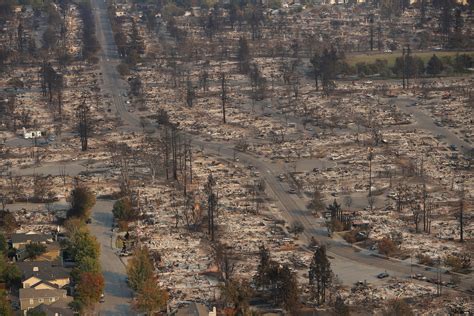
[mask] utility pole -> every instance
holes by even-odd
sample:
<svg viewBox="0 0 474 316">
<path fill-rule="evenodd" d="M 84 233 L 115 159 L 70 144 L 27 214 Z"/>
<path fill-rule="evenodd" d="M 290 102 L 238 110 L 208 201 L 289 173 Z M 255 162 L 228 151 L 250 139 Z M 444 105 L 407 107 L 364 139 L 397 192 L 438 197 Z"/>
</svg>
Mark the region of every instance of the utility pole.
<svg viewBox="0 0 474 316">
<path fill-rule="evenodd" d="M 461 187 L 459 207 L 460 209 L 459 219 L 460 223 L 460 241 L 461 243 L 464 242 L 464 222 L 463 218 L 464 208 L 464 177 L 463 175 L 462 180 Z"/>
<path fill-rule="evenodd" d="M 225 109 L 227 97 L 226 86 L 226 80 L 225 73 L 222 73 L 221 76 L 221 96 L 222 104 L 223 122 L 225 125 L 226 121 L 226 107 Z"/>
<path fill-rule="evenodd" d="M 405 81 L 406 66 L 405 49 L 403 46 L 402 51 L 402 81 L 403 89 L 405 89 L 406 88 Z"/>
<path fill-rule="evenodd" d="M 370 50 L 373 51 L 373 46 L 374 32 L 373 28 L 374 20 L 374 16 L 371 14 L 370 16 L 369 14 L 370 31 Z"/>
<path fill-rule="evenodd" d="M 89 113 L 89 109 L 85 101 L 85 97 L 83 97 L 83 101 L 82 102 L 79 106 L 76 111 L 76 115 L 79 121 L 78 125 L 79 133 L 81 141 L 81 147 L 82 151 L 86 151 L 88 148 L 88 133 L 89 123 L 88 119 Z"/>
<path fill-rule="evenodd" d="M 410 61 L 410 55 L 411 51 L 410 46 L 408 43 L 405 58 L 406 60 L 404 64 L 405 65 L 406 73 L 405 75 L 406 79 L 406 87 L 408 90 L 409 86 L 409 68 L 408 61 Z"/>
<path fill-rule="evenodd" d="M 368 158 L 369 162 L 369 192 L 368 196 L 371 197 L 372 195 L 372 175 L 371 171 L 372 167 L 373 151 L 372 147 L 370 147 L 369 150 Z"/>
</svg>

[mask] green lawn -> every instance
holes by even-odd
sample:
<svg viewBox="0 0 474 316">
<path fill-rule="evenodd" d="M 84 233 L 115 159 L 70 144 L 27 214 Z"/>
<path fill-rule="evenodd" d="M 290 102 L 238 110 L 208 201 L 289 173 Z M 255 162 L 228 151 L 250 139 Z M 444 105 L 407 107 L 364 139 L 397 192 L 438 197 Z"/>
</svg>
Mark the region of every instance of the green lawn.
<svg viewBox="0 0 474 316">
<path fill-rule="evenodd" d="M 375 62 L 376 59 L 387 60 L 389 68 L 393 66 L 397 57 L 401 57 L 402 53 L 401 51 L 397 51 L 392 53 L 383 53 L 365 54 L 361 54 L 347 55 L 345 60 L 349 65 L 354 66 L 360 62 L 371 63 Z M 474 57 L 474 52 L 467 52 L 459 51 L 461 52 L 449 51 L 431 51 L 429 52 L 415 52 L 411 55 L 419 57 L 426 63 L 431 57 L 434 54 L 440 58 L 446 56 L 454 56 L 459 53 L 460 54 L 468 54 Z"/>
</svg>

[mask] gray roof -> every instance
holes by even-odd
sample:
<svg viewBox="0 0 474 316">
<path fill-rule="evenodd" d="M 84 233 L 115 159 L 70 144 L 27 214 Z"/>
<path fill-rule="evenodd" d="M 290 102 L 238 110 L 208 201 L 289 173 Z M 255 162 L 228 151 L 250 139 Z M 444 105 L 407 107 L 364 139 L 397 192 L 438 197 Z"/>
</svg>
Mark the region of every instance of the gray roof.
<svg viewBox="0 0 474 316">
<path fill-rule="evenodd" d="M 62 297 L 66 295 L 66 290 L 58 289 L 43 289 L 25 288 L 21 288 L 19 291 L 19 296 L 20 300 L 24 299 L 37 298 L 45 298 L 58 297 Z"/>
<path fill-rule="evenodd" d="M 42 312 L 47 316 L 54 316 L 58 315 L 63 316 L 73 316 L 74 312 L 69 308 L 68 303 L 72 301 L 72 297 L 67 297 L 59 300 L 53 303 L 48 305 L 44 304 L 42 304 L 32 309 L 33 311 Z"/>
<path fill-rule="evenodd" d="M 22 273 L 23 277 L 23 281 L 33 276 L 45 281 L 51 281 L 59 279 L 69 278 L 69 271 L 65 268 L 56 263 L 48 261 L 27 261 L 23 262 L 17 262 L 16 264 Z M 39 271 L 33 271 L 37 269 Z"/>
<path fill-rule="evenodd" d="M 34 242 L 41 243 L 49 241 L 47 240 L 52 240 L 52 236 L 51 235 L 41 234 L 32 234 L 20 233 L 16 233 L 11 235 L 12 244 L 13 243 L 23 243 Z"/>
</svg>

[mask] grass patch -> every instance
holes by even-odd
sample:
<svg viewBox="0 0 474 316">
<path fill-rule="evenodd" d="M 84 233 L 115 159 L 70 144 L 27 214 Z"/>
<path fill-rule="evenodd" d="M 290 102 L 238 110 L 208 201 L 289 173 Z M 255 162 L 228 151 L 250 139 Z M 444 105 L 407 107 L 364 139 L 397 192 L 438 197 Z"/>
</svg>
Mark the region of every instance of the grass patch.
<svg viewBox="0 0 474 316">
<path fill-rule="evenodd" d="M 383 60 L 387 60 L 389 67 L 393 67 L 395 62 L 396 58 L 402 56 L 402 52 L 397 51 L 392 53 L 384 53 L 364 54 L 360 54 L 348 55 L 345 60 L 349 65 L 354 66 L 358 63 L 364 62 L 367 63 L 372 63 L 379 59 Z M 432 51 L 428 52 L 415 52 L 411 55 L 421 58 L 425 64 L 426 64 L 431 57 L 435 54 L 439 58 L 451 56 L 452 58 L 458 54 L 467 54 L 474 58 L 474 53 L 470 52 L 460 51 Z"/>
</svg>

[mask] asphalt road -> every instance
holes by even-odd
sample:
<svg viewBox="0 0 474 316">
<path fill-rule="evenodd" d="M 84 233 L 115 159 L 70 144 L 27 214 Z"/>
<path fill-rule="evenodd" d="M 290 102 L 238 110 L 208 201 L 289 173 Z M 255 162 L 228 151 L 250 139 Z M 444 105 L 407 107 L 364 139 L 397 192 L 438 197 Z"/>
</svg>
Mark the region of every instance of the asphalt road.
<svg viewBox="0 0 474 316">
<path fill-rule="evenodd" d="M 332 258 L 333 266 L 344 283 L 350 283 L 355 280 L 374 280 L 376 274 L 386 271 L 393 276 L 407 276 L 411 273 L 422 273 L 428 277 L 435 277 L 436 273 L 427 271 L 423 268 L 413 267 L 404 262 L 376 257 L 369 251 L 355 249 L 343 241 L 335 240 L 327 237 L 327 233 L 320 220 L 313 217 L 306 209 L 304 201 L 296 195 L 287 193 L 287 189 L 283 184 L 276 180 L 276 176 L 283 171 L 281 166 L 247 154 L 239 154 L 240 160 L 257 168 L 268 185 L 268 192 L 280 205 L 289 223 L 297 220 L 304 224 L 305 229 L 302 238 L 307 241 L 314 235 L 319 241 L 329 246 L 329 253 Z M 139 119 L 127 111 L 126 103 L 123 97 L 126 86 L 116 70 L 119 61 L 106 9 L 106 4 L 101 0 L 92 0 L 96 19 L 98 39 L 103 49 L 101 57 L 101 68 L 104 81 L 103 89 L 110 93 L 118 115 L 122 118 L 123 123 L 127 125 L 130 130 L 141 130 Z M 229 159 L 233 158 L 233 143 L 218 144 L 197 139 L 193 139 L 194 144 L 214 153 Z M 474 284 L 472 278 L 463 278 L 461 285 L 462 289 L 472 288 Z"/>
<path fill-rule="evenodd" d="M 394 99 L 390 99 L 389 102 L 391 104 L 395 104 L 400 110 L 404 112 L 412 115 L 416 122 L 417 127 L 428 131 L 434 135 L 434 136 L 441 135 L 443 140 L 447 142 L 449 145 L 453 144 L 457 146 L 458 150 L 462 152 L 467 155 L 472 151 L 472 146 L 447 128 L 443 126 L 441 127 L 436 125 L 431 117 L 422 111 L 422 109 L 418 106 L 410 106 L 414 103 L 418 101 L 413 98 L 402 97 Z"/>
<path fill-rule="evenodd" d="M 132 293 L 126 282 L 126 270 L 124 265 L 112 248 L 112 234 L 111 230 L 113 219 L 112 208 L 113 204 L 109 201 L 98 201 L 93 212 L 93 222 L 91 225 L 91 231 L 101 244 L 101 264 L 103 273 L 105 280 L 105 302 L 99 304 L 100 315 L 133 315 L 130 304 Z M 119 63 L 119 58 L 114 40 L 110 22 L 108 17 L 106 4 L 104 0 L 92 0 L 93 11 L 95 18 L 97 38 L 101 46 L 100 63 L 103 82 L 102 89 L 109 92 L 118 115 L 125 121 L 129 122 L 135 126 L 139 126 L 139 121 L 135 116 L 131 116 L 127 111 L 123 92 L 126 91 L 125 84 L 120 78 L 116 68 Z"/>
<path fill-rule="evenodd" d="M 92 222 L 89 226 L 91 232 L 97 239 L 101 247 L 101 254 L 100 261 L 105 281 L 105 302 L 98 305 L 97 308 L 99 315 L 121 315 L 125 316 L 135 314 L 131 311 L 130 304 L 132 293 L 127 284 L 126 279 L 126 271 L 125 266 L 117 255 L 112 247 L 112 233 L 111 229 L 113 220 L 113 216 L 111 211 L 113 206 L 113 201 L 98 200 L 93 209 L 92 218 Z"/>
</svg>

